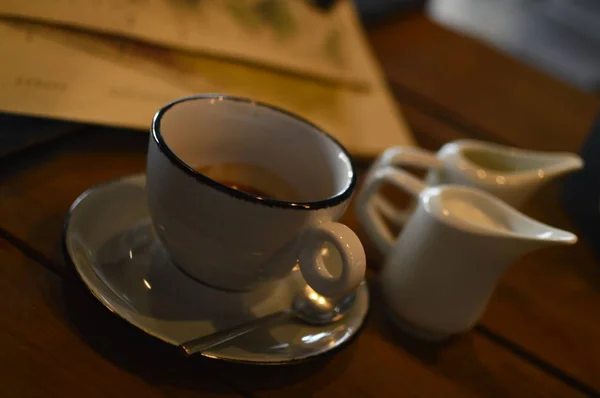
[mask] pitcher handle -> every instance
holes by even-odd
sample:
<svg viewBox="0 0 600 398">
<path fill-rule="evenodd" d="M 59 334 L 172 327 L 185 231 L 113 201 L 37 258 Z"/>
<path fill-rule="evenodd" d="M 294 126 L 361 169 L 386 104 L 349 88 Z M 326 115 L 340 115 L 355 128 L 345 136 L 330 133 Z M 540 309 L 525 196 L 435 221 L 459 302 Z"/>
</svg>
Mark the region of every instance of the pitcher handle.
<svg viewBox="0 0 600 398">
<path fill-rule="evenodd" d="M 373 170 L 368 174 L 361 190 L 357 198 L 356 207 L 357 215 L 365 230 L 379 250 L 385 255 L 393 244 L 395 237 L 392 232 L 386 224 L 381 213 L 377 211 L 374 197 L 383 183 L 388 183 L 418 198 L 420 193 L 425 187 L 424 182 L 406 171 L 389 166 L 379 167 Z"/>
<path fill-rule="evenodd" d="M 389 148 L 383 152 L 379 158 L 374 164 L 371 170 L 387 166 L 394 166 L 399 168 L 403 166 L 410 166 L 423 169 L 438 169 L 443 167 L 443 162 L 436 157 L 433 153 L 422 149 L 410 147 L 400 147 L 398 146 Z M 412 212 L 409 210 L 403 210 L 399 209 L 379 193 L 375 193 L 373 199 L 373 206 L 390 222 L 398 226 L 404 225 Z"/>
</svg>

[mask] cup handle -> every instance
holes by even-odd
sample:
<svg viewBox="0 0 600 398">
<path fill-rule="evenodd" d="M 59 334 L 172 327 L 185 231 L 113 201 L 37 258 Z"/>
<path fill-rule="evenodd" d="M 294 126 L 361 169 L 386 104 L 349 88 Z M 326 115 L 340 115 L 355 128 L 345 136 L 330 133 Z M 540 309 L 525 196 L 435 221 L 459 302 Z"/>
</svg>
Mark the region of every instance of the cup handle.
<svg viewBox="0 0 600 398">
<path fill-rule="evenodd" d="M 381 213 L 377 211 L 375 199 L 375 195 L 383 183 L 388 183 L 416 197 L 425 187 L 424 182 L 405 171 L 390 166 L 386 166 L 373 170 L 368 174 L 361 190 L 357 198 L 356 207 L 357 215 L 364 228 L 365 232 L 370 236 L 374 243 L 383 254 L 387 253 L 393 244 L 395 238 L 389 228 L 386 224 Z"/>
<path fill-rule="evenodd" d="M 443 162 L 436 157 L 433 153 L 418 148 L 408 147 L 391 147 L 384 151 L 383 153 L 371 168 L 371 172 L 380 168 L 388 166 L 394 166 L 398 167 L 405 166 L 411 166 L 424 169 L 438 169 L 443 167 Z M 411 213 L 409 210 L 401 210 L 397 208 L 381 195 L 375 191 L 372 201 L 374 208 L 378 211 L 389 221 L 398 226 L 405 224 Z"/>
<path fill-rule="evenodd" d="M 299 255 L 299 265 L 304 278 L 311 288 L 321 295 L 329 297 L 341 297 L 356 289 L 364 278 L 366 266 L 366 256 L 362 245 L 359 239 L 353 231 L 345 225 L 335 222 L 326 222 L 306 233 L 304 240 L 304 246 Z M 337 278 L 333 277 L 326 267 L 321 251 L 325 242 L 332 244 L 339 253 L 342 261 L 341 275 Z"/>
</svg>

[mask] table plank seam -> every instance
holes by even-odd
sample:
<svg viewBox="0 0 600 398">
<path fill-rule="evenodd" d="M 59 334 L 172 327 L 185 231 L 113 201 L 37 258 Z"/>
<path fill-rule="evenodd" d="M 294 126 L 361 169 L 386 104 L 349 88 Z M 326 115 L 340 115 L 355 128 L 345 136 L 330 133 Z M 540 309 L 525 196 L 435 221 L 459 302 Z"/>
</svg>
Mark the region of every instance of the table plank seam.
<svg viewBox="0 0 600 398">
<path fill-rule="evenodd" d="M 58 272 L 54 269 L 55 265 L 48 267 L 48 264 L 52 264 L 52 261 L 48 260 L 45 256 L 35 255 L 35 258 L 29 257 L 32 252 L 27 250 L 27 246 L 17 241 L 4 239 L 1 227 L 0 230 L 0 242 L 3 241 L 9 245 L 25 258 L 32 266 L 37 263 L 45 270 L 51 272 L 54 277 L 63 282 L 77 282 L 73 279 L 74 275 L 69 277 L 68 273 L 62 272 Z M 226 396 L 245 398 L 256 398 L 255 395 L 242 391 L 238 388 L 222 378 L 216 369 L 208 369 L 205 366 L 204 369 L 207 369 L 212 379 L 216 379 L 216 384 L 225 392 Z M 88 290 L 84 288 L 82 283 L 76 287 L 80 288 L 82 293 L 89 294 Z M 209 359 L 201 358 L 194 358 L 202 360 L 209 361 Z M 39 263 L 40 258 L 45 262 Z M 26 251 L 21 251 L 24 247 Z M 8 331 L 9 335 L 12 332 Z M 182 354 L 179 355 L 183 358 Z"/>
<path fill-rule="evenodd" d="M 90 125 L 79 125 L 73 127 L 67 131 L 52 137 L 26 146 L 4 155 L 0 157 L 0 163 L 7 163 L 14 159 L 19 158 L 33 152 L 42 150 L 43 151 L 45 147 L 51 146 L 58 142 L 68 139 L 73 136 L 90 130 Z"/>
<path fill-rule="evenodd" d="M 38 264 L 45 269 L 51 272 L 65 282 L 75 281 L 76 276 L 64 270 L 62 266 L 48 258 L 29 245 L 0 226 L 0 239 L 3 239 L 16 249 L 27 258 L 33 261 L 33 263 Z M 217 371 L 212 372 L 212 374 L 219 382 L 235 393 L 244 398 L 258 398 L 255 394 L 245 391 L 244 391 L 234 384 L 222 377 Z M 86 294 L 89 293 L 86 289 Z"/>
<path fill-rule="evenodd" d="M 402 85 L 395 82 L 388 76 L 388 82 L 400 104 L 405 103 L 419 109 L 431 117 L 459 131 L 465 132 L 466 136 L 484 140 L 494 140 L 499 143 L 507 145 L 517 145 L 504 139 L 498 137 L 492 132 L 468 121 L 459 115 L 442 107 L 424 96 Z M 560 380 L 567 385 L 581 392 L 591 396 L 600 396 L 600 392 L 589 385 L 570 375 L 559 368 L 542 359 L 536 355 L 504 337 L 493 332 L 481 323 L 474 330 L 484 337 L 500 345 L 526 361 L 536 366 L 547 374 Z"/>
<path fill-rule="evenodd" d="M 35 263 L 39 264 L 44 268 L 58 276 L 62 279 L 70 279 L 61 266 L 49 259 L 44 255 L 5 229 L 0 226 L 0 238 L 5 240 L 8 242 L 20 252 Z"/>
<path fill-rule="evenodd" d="M 548 375 L 561 381 L 568 386 L 587 395 L 594 397 L 600 397 L 600 392 L 583 382 L 557 367 L 552 365 L 518 344 L 498 334 L 481 324 L 477 324 L 474 331 L 491 341 L 501 346 L 507 350 L 520 357 L 524 360 L 537 367 Z"/>
<path fill-rule="evenodd" d="M 589 396 L 600 397 L 600 392 L 557 367 L 552 365 L 524 348 L 502 336 L 492 331 L 482 324 L 478 324 L 473 331 L 494 343 L 542 371 L 551 377 L 560 381 L 569 387 Z M 0 238 L 4 239 L 18 250 L 25 256 L 46 269 L 52 272 L 65 281 L 73 280 L 75 276 L 68 273 L 58 264 L 28 245 L 28 244 L 1 227 L 0 228 Z M 213 374 L 222 383 L 235 392 L 246 398 L 256 398 L 256 395 L 240 389 L 229 381 L 222 378 L 217 372 Z"/>
</svg>

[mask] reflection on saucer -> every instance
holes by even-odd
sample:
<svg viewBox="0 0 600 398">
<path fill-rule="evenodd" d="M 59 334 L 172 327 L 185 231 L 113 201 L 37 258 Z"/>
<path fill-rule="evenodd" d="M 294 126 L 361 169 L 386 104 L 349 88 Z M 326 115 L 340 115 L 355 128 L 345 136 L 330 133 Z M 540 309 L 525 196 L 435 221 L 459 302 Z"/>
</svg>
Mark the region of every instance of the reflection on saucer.
<svg viewBox="0 0 600 398">
<path fill-rule="evenodd" d="M 248 292 L 229 292 L 209 287 L 190 278 L 173 265 L 154 233 L 147 206 L 144 175 L 137 175 L 114 181 L 89 190 L 77 199 L 68 218 L 65 239 L 67 253 L 79 274 L 90 290 L 106 307 L 140 329 L 166 342 L 174 345 L 252 320 L 257 317 L 285 309 L 289 306 L 295 293 L 306 285 L 297 267 L 285 278 Z M 353 307 L 342 321 L 324 326 L 311 326 L 294 319 L 289 319 L 274 323 L 205 353 L 208 357 L 250 363 L 277 364 L 302 360 L 322 354 L 342 344 L 358 331 L 366 315 L 369 306 L 367 286 L 363 283 L 359 289 Z"/>
</svg>

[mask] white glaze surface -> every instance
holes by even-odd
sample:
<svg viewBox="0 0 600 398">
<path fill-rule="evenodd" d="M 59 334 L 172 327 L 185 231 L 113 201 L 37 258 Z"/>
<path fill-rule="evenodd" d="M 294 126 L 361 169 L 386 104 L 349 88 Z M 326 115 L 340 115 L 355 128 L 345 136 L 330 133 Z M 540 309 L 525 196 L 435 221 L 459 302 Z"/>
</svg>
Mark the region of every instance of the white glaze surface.
<svg viewBox="0 0 600 398">
<path fill-rule="evenodd" d="M 443 162 L 443 168 L 431 170 L 430 181 L 437 184 L 459 184 L 481 189 L 491 193 L 512 206 L 518 207 L 532 195 L 541 185 L 558 176 L 583 167 L 583 161 L 578 155 L 571 153 L 531 151 L 482 141 L 464 139 L 449 143 L 440 148 L 436 156 Z"/>
<path fill-rule="evenodd" d="M 145 191 L 145 175 L 138 175 L 111 182 L 92 189 L 81 196 L 72 207 L 65 234 L 67 252 L 77 271 L 90 290 L 106 307 L 143 331 L 173 345 L 283 309 L 289 304 L 296 291 L 306 283 L 297 269 L 279 282 L 245 293 L 232 293 L 207 287 L 187 277 L 170 262 L 161 245 L 156 240 L 150 223 Z M 369 303 L 367 287 L 364 283 L 358 288 L 356 301 L 348 316 L 341 322 L 320 327 L 309 326 L 291 320 L 270 326 L 206 353 L 207 356 L 234 361 L 273 364 L 301 360 L 326 352 L 342 344 L 358 331 L 367 313 Z"/>
<path fill-rule="evenodd" d="M 373 174 L 379 169 L 390 166 L 400 168 L 408 166 L 428 170 L 426 184 L 430 186 L 446 184 L 464 185 L 483 190 L 492 194 L 515 207 L 519 207 L 542 185 L 556 177 L 583 167 L 583 161 L 577 154 L 569 153 L 529 151 L 488 142 L 466 139 L 447 143 L 435 154 L 418 148 L 406 147 L 392 147 L 383 152 L 371 167 L 369 174 Z M 407 222 L 414 209 L 414 204 L 405 209 L 400 209 L 380 194 L 375 191 L 369 201 L 374 217 L 383 217 L 392 224 L 401 225 Z M 359 213 L 362 209 L 356 208 Z"/>
<path fill-rule="evenodd" d="M 462 198 L 453 197 L 445 200 L 444 205 L 443 216 L 452 217 L 459 220 L 486 228 L 508 231 L 507 226 L 499 220 L 492 217 L 483 210 L 468 201 L 466 201 Z"/>
<path fill-rule="evenodd" d="M 500 276 L 521 255 L 535 249 L 551 245 L 574 244 L 578 238 L 569 232 L 554 228 L 527 217 L 499 199 L 486 192 L 465 186 L 445 185 L 429 187 L 405 171 L 388 166 L 379 169 L 368 176 L 357 199 L 359 214 L 367 232 L 387 255 L 381 276 L 382 293 L 392 315 L 403 321 L 405 331 L 414 331 L 417 336 L 441 337 L 466 331 L 472 327 L 481 316 Z M 392 236 L 388 228 L 377 215 L 369 199 L 382 183 L 389 183 L 414 195 L 417 205 L 397 239 Z"/>
<path fill-rule="evenodd" d="M 376 168 L 367 175 L 357 199 L 357 212 L 366 232 L 383 252 L 387 254 L 381 277 L 382 292 L 390 314 L 403 329 L 416 336 L 436 339 L 469 330 L 481 316 L 500 276 L 519 256 L 543 246 L 573 244 L 578 240 L 574 234 L 541 223 L 528 217 L 489 193 L 479 189 L 458 185 L 440 185 L 428 187 L 425 183 L 406 171 L 388 165 Z M 415 198 L 416 206 L 398 237 L 394 236 L 377 211 L 373 196 L 383 184 L 389 184 L 410 194 Z"/>
<path fill-rule="evenodd" d="M 308 245 L 322 245 L 323 241 L 314 240 L 311 235 L 318 235 L 333 242 L 339 235 L 324 234 L 323 230 L 339 219 L 347 207 L 356 177 L 347 153 L 341 146 L 313 125 L 281 111 L 249 101 L 219 97 L 193 97 L 175 102 L 157 113 L 150 139 L 147 164 L 147 190 L 149 209 L 158 236 L 174 262 L 189 275 L 212 286 L 234 291 L 249 290 L 266 283 L 285 277 L 296 263 L 301 250 Z M 243 197 L 213 181 L 190 170 L 194 167 L 231 162 L 246 163 L 272 172 L 301 196 L 297 201 L 273 205 L 265 198 L 250 195 Z M 301 262 L 302 272 L 310 272 L 311 287 L 325 296 L 339 296 L 351 291 L 363 280 L 366 261 L 360 240 L 352 238 L 352 247 L 335 246 L 348 252 L 342 258 L 343 278 L 318 277 L 313 271 L 316 263 Z M 346 235 L 355 234 L 346 227 Z"/>
<path fill-rule="evenodd" d="M 338 144 L 307 123 L 273 109 L 241 101 L 223 100 L 216 98 L 195 99 L 178 103 L 167 110 L 160 122 L 161 134 L 169 148 L 187 165 L 194 167 L 232 162 L 248 164 L 276 172 L 280 178 L 285 179 L 300 196 L 296 201 L 311 201 L 329 198 L 347 189 L 351 182 L 352 172 L 349 160 Z"/>
</svg>

